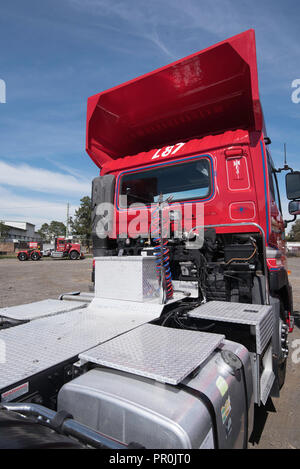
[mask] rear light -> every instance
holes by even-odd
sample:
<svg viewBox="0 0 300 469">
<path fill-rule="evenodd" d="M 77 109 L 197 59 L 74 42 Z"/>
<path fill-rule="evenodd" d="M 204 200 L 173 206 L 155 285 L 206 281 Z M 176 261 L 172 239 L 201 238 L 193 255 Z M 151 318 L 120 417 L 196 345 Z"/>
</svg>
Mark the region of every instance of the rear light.
<svg viewBox="0 0 300 469">
<path fill-rule="evenodd" d="M 288 313 L 288 319 L 287 317 L 286 322 L 287 324 L 289 329 L 289 333 L 292 333 L 294 328 L 294 315 L 293 317 L 289 311 Z"/>
<path fill-rule="evenodd" d="M 95 260 L 94 258 L 92 264 L 93 268 L 95 268 Z"/>
</svg>

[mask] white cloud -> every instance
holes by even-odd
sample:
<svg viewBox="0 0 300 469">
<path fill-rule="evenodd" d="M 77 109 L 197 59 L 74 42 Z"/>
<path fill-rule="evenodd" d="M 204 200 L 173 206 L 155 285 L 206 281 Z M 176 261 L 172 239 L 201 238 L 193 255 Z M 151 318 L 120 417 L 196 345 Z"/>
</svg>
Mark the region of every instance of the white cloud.
<svg viewBox="0 0 300 469">
<path fill-rule="evenodd" d="M 67 202 L 71 200 L 70 211 L 70 216 L 73 216 L 75 210 L 79 204 L 79 199 L 86 195 L 90 195 L 91 187 L 91 180 L 82 177 L 75 171 L 68 175 L 68 168 L 65 166 L 65 173 L 58 172 L 30 166 L 26 164 L 14 165 L 0 161 L 0 220 L 27 221 L 33 223 L 38 227 L 42 224 L 54 220 L 65 222 L 67 214 Z M 26 195 L 22 196 L 17 191 L 21 189 L 26 191 Z"/>
<path fill-rule="evenodd" d="M 158 32 L 158 27 L 164 28 L 177 25 L 182 20 L 170 15 L 165 16 L 161 2 L 154 2 L 155 4 L 143 1 L 129 8 L 128 3 L 120 1 L 116 2 L 112 2 L 108 0 L 68 0 L 70 5 L 78 9 L 87 11 L 94 16 L 105 18 L 117 18 L 128 25 L 126 33 L 139 38 L 148 40 L 154 44 L 159 50 L 169 58 L 174 60 L 178 58 L 170 49 L 162 39 Z M 119 34 L 121 29 L 115 28 Z"/>
<path fill-rule="evenodd" d="M 26 164 L 18 165 L 14 165 L 1 161 L 0 162 L 0 184 L 15 187 L 28 189 L 32 191 L 37 191 L 45 193 L 54 193 L 60 196 L 68 194 L 71 195 L 83 196 L 89 194 L 91 190 L 91 181 L 84 179 L 80 179 L 72 175 L 55 172 L 40 168 L 33 167 Z"/>
<path fill-rule="evenodd" d="M 169 57 L 176 58 L 181 49 L 180 44 L 183 40 L 189 42 L 190 46 L 186 46 L 187 51 L 196 46 L 196 51 L 215 43 L 210 36 L 215 36 L 216 40 L 222 40 L 253 27 L 257 34 L 258 55 L 260 64 L 264 69 L 264 73 L 269 72 L 274 77 L 274 72 L 281 75 L 277 80 L 282 82 L 282 75 L 286 75 L 286 68 L 294 70 L 299 58 L 297 28 L 293 26 L 290 16 L 284 6 L 280 10 L 280 4 L 275 9 L 270 1 L 265 4 L 257 1 L 257 5 L 249 9 L 249 3 L 244 0 L 214 0 L 214 2 L 205 2 L 197 0 L 166 0 L 162 2 L 158 0 L 142 0 L 129 2 L 125 0 L 66 0 L 69 5 L 92 16 L 94 20 L 98 19 L 107 20 L 107 25 L 112 21 L 119 20 L 119 33 L 127 25 L 127 34 L 150 40 L 154 44 L 165 54 Z M 256 14 L 260 7 L 260 15 Z M 286 61 L 287 55 L 291 59 Z M 286 64 L 283 70 L 282 63 Z"/>
<path fill-rule="evenodd" d="M 67 215 L 67 202 L 54 202 L 35 197 L 24 197 L 14 194 L 13 191 L 6 189 L 0 186 L 0 220 L 21 221 L 26 221 L 35 224 L 37 229 L 44 223 L 48 223 L 53 220 L 61 221 L 65 223 Z M 79 207 L 71 203 L 69 213 L 73 217 L 75 210 Z"/>
</svg>

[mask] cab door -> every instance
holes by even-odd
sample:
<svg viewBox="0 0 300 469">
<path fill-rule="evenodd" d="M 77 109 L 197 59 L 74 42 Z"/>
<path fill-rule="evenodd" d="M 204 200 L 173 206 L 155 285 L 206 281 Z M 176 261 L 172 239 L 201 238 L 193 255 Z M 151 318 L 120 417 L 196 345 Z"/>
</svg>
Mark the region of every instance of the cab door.
<svg viewBox="0 0 300 469">
<path fill-rule="evenodd" d="M 65 249 L 65 240 L 61 238 L 58 238 L 57 241 L 57 249 L 55 249 L 59 252 L 63 252 Z"/>
</svg>

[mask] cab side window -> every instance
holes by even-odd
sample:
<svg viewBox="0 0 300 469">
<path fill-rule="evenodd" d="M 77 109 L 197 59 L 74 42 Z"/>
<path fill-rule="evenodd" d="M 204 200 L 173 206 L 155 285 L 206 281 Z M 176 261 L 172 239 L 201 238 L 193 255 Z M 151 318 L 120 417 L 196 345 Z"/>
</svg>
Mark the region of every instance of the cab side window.
<svg viewBox="0 0 300 469">
<path fill-rule="evenodd" d="M 269 183 L 271 196 L 276 204 L 279 211 L 281 214 L 281 205 L 279 193 L 278 185 L 275 168 L 270 155 L 269 151 L 267 150 L 268 167 L 269 179 Z"/>
</svg>

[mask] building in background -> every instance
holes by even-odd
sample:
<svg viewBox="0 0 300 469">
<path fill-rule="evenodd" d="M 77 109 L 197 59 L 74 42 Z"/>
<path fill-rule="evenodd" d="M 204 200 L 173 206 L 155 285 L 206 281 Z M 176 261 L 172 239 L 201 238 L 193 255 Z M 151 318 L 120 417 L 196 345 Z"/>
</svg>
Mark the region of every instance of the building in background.
<svg viewBox="0 0 300 469">
<path fill-rule="evenodd" d="M 296 242 L 292 241 L 286 243 L 287 251 L 290 254 L 300 254 L 300 242 Z"/>
<path fill-rule="evenodd" d="M 4 241 L 16 243 L 33 241 L 40 242 L 41 238 L 39 234 L 35 231 L 35 225 L 31 223 L 26 222 L 14 221 L 2 221 L 6 226 L 10 228 L 8 232 Z"/>
</svg>

